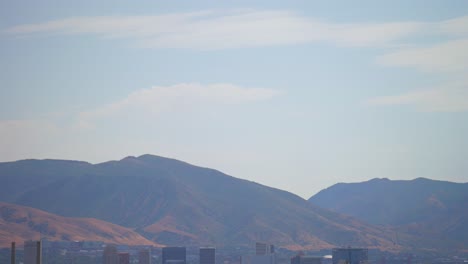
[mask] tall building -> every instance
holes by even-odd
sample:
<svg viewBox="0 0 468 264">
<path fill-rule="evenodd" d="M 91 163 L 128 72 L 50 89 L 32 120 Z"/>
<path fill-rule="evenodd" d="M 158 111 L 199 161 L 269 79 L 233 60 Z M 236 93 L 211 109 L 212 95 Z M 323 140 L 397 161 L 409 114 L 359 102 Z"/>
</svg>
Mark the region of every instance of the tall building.
<svg viewBox="0 0 468 264">
<path fill-rule="evenodd" d="M 275 246 L 265 243 L 256 242 L 255 247 L 255 255 L 251 256 L 243 257 L 242 259 L 242 263 L 249 264 L 274 264 L 276 263 L 276 259 L 274 247 Z"/>
<path fill-rule="evenodd" d="M 186 264 L 186 248 L 184 247 L 164 247 L 162 250 L 162 264 Z"/>
<path fill-rule="evenodd" d="M 151 254 L 150 249 L 141 249 L 138 254 L 139 264 L 151 264 Z"/>
<path fill-rule="evenodd" d="M 269 254 L 274 253 L 274 245 L 266 244 L 267 243 L 256 242 L 255 248 L 256 250 L 256 255 L 265 255 Z"/>
<path fill-rule="evenodd" d="M 119 262 L 119 258 L 116 247 L 112 245 L 108 245 L 104 248 L 103 255 L 103 264 L 118 264 Z"/>
<path fill-rule="evenodd" d="M 17 243 L 13 242 L 11 244 L 11 264 L 15 264 L 16 262 L 16 244 Z"/>
<path fill-rule="evenodd" d="M 215 264 L 215 248 L 211 247 L 207 247 L 203 248 L 200 248 L 199 253 L 199 263 L 202 264 Z"/>
<path fill-rule="evenodd" d="M 130 260 L 130 256 L 129 253 L 125 252 L 121 252 L 123 253 L 118 253 L 118 264 L 129 264 Z"/>
<path fill-rule="evenodd" d="M 368 262 L 368 249 L 364 248 L 334 248 L 332 251 L 332 260 L 333 264 L 367 264 Z"/>
<path fill-rule="evenodd" d="M 24 246 L 24 264 L 41 264 L 42 260 L 42 246 L 40 241 L 25 241 Z"/>
<path fill-rule="evenodd" d="M 298 255 L 292 258 L 291 259 L 291 264 L 322 264 L 322 257 L 318 256 L 310 256 Z"/>
</svg>

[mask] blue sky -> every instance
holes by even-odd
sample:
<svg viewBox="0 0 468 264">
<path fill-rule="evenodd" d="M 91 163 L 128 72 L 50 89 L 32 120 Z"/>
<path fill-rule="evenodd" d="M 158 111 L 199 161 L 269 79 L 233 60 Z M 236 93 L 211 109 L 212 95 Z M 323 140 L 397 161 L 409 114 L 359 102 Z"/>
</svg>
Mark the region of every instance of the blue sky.
<svg viewBox="0 0 468 264">
<path fill-rule="evenodd" d="M 0 3 L 0 161 L 9 161 L 28 158 L 53 158 L 83 160 L 93 163 L 148 153 L 176 158 L 198 165 L 214 168 L 235 176 L 293 192 L 306 198 L 335 183 L 361 181 L 376 177 L 411 179 L 418 177 L 464 182 L 468 179 L 468 11 L 467 1 L 280 1 L 143 1 L 139 2 L 117 1 L 75 1 L 17 1 Z"/>
</svg>

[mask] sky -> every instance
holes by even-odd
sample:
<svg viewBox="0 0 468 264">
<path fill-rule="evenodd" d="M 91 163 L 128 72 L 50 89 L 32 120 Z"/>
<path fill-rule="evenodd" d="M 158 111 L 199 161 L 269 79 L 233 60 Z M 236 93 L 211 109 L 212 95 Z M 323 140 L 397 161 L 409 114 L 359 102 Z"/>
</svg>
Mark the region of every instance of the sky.
<svg viewBox="0 0 468 264">
<path fill-rule="evenodd" d="M 458 182 L 468 182 L 468 1 L 207 1 L 20 1 L 0 1 L 0 161 L 46 158 L 80 160 L 96 163 L 149 153 L 178 159 L 197 165 L 216 169 L 233 176 L 289 191 L 306 198 L 338 182 L 358 182 L 374 178 L 411 179 L 419 177 Z"/>
</svg>

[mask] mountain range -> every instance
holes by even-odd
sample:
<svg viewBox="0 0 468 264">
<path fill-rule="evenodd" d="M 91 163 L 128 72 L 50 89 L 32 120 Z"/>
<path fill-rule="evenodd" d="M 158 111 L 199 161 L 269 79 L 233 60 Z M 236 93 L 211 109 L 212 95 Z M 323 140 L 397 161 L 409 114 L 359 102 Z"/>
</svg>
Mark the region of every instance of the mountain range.
<svg viewBox="0 0 468 264">
<path fill-rule="evenodd" d="M 251 246 L 255 241 L 267 241 L 292 250 L 316 250 L 340 246 L 360 246 L 391 251 L 398 251 L 416 247 L 432 249 L 442 247 L 460 246 L 457 240 L 439 241 L 435 238 L 409 232 L 390 225 L 371 224 L 367 220 L 328 209 L 291 193 L 227 175 L 215 170 L 195 166 L 181 161 L 150 155 L 128 157 L 118 161 L 111 161 L 97 164 L 75 161 L 53 160 L 28 160 L 0 163 L 0 201 L 31 207 L 68 218 L 92 218 L 111 223 L 136 232 L 154 243 L 169 245 Z M 466 248 L 466 244 L 462 244 L 460 248 Z"/>
<path fill-rule="evenodd" d="M 369 181 L 358 183 L 339 183 L 321 191 L 309 199 L 311 203 L 334 211 L 355 217 L 363 221 L 376 225 L 391 226 L 400 231 L 417 236 L 431 237 L 441 241 L 456 241 L 462 247 L 467 247 L 468 243 L 468 183 L 457 183 L 433 180 L 422 178 L 411 180 L 373 179 Z"/>
</svg>

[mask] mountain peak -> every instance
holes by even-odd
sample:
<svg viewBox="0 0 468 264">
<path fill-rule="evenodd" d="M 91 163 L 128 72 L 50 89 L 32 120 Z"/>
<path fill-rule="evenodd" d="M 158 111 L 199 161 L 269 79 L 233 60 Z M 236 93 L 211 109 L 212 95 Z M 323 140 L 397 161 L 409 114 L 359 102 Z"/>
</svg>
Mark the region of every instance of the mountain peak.
<svg viewBox="0 0 468 264">
<path fill-rule="evenodd" d="M 183 162 L 176 159 L 161 156 L 152 154 L 145 154 L 138 156 L 137 159 L 144 160 L 168 160 L 181 162 Z"/>
<path fill-rule="evenodd" d="M 124 161 L 138 159 L 134 156 L 128 156 L 124 158 L 119 161 Z"/>
<path fill-rule="evenodd" d="M 145 159 L 156 158 L 154 159 L 161 158 L 165 158 L 167 157 L 158 156 L 160 155 L 148 154 L 149 153 L 138 156 L 139 160 L 141 157 L 141 159 Z"/>
<path fill-rule="evenodd" d="M 150 154 L 145 154 L 137 157 L 135 158 L 141 161 L 146 163 L 155 164 L 160 164 L 165 166 L 176 165 L 188 165 L 195 166 L 193 165 L 183 161 L 172 158 L 166 157 Z"/>
<path fill-rule="evenodd" d="M 132 156 L 128 156 L 124 158 L 119 161 L 120 162 L 122 162 L 128 164 L 133 164 L 140 165 L 145 163 L 137 158 L 138 157 Z"/>
<path fill-rule="evenodd" d="M 437 180 L 433 180 L 426 178 L 422 177 L 418 177 L 418 178 L 413 179 L 413 181 L 426 182 L 432 182 Z"/>
<path fill-rule="evenodd" d="M 175 159 L 149 154 L 142 154 L 144 155 L 136 156 L 128 156 L 120 160 L 116 161 L 110 161 L 111 164 L 112 163 L 116 163 L 114 162 L 125 164 L 143 165 L 150 166 L 165 166 L 168 164 L 186 164 L 186 163 Z M 109 162 L 104 162 L 104 164 L 109 163 Z"/>
<path fill-rule="evenodd" d="M 387 182 L 392 181 L 388 178 L 374 178 L 368 181 L 369 182 Z"/>
</svg>

